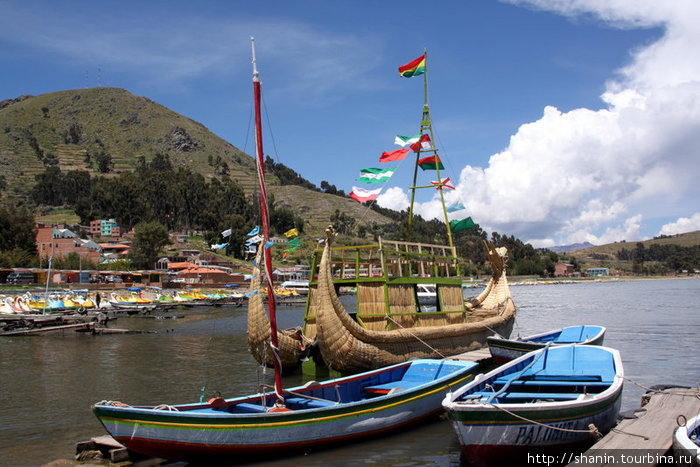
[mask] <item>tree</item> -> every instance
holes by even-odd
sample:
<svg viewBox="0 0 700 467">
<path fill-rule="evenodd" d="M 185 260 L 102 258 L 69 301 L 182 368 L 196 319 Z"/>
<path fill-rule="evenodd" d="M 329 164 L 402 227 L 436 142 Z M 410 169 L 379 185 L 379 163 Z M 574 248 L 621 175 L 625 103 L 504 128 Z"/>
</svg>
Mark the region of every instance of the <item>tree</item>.
<svg viewBox="0 0 700 467">
<path fill-rule="evenodd" d="M 36 183 L 32 190 L 32 197 L 35 202 L 39 204 L 44 204 L 52 206 L 60 206 L 63 202 L 63 190 L 62 186 L 64 181 L 60 168 L 56 166 L 50 166 L 42 173 L 35 175 Z"/>
<path fill-rule="evenodd" d="M 0 266 L 5 267 L 15 267 L 22 266 L 27 267 L 35 265 L 38 259 L 35 243 L 36 234 L 34 230 L 34 220 L 32 215 L 28 211 L 11 208 L 2 208 L 0 211 Z"/>
<path fill-rule="evenodd" d="M 129 255 L 135 263 L 143 265 L 149 268 L 153 267 L 157 259 L 162 256 L 162 252 L 165 246 L 171 244 L 168 232 L 165 226 L 157 222 L 141 222 L 134 227 L 134 233 L 135 235 Z"/>
<path fill-rule="evenodd" d="M 356 218 L 346 214 L 343 212 L 341 213 L 339 209 L 336 209 L 333 215 L 331 215 L 330 220 L 331 223 L 339 234 L 349 234 L 352 230 L 356 222 Z"/>
</svg>

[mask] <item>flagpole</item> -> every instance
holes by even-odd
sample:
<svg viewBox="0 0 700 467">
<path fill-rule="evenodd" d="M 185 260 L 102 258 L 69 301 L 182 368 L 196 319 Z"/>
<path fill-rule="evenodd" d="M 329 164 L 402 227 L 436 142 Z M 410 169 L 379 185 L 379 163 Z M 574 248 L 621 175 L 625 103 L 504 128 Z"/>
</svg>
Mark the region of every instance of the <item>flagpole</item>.
<svg viewBox="0 0 700 467">
<path fill-rule="evenodd" d="M 430 136 L 432 148 L 425 151 L 430 151 L 438 158 L 432 126 L 429 107 L 428 94 L 428 77 L 427 54 L 427 47 L 424 51 L 425 60 L 424 83 L 424 101 L 421 125 L 420 134 L 427 130 Z M 416 150 L 416 161 L 414 169 L 413 183 L 411 187 L 411 198 L 408 216 L 407 235 L 407 241 L 411 241 L 413 214 L 413 210 L 415 199 L 415 192 L 417 188 L 424 188 L 417 186 L 417 176 L 418 162 L 420 159 L 421 152 L 424 152 L 420 140 L 417 152 Z M 448 214 L 446 209 L 443 191 L 441 186 L 438 186 L 446 227 L 449 247 L 454 247 Z M 436 162 L 436 171 L 438 183 L 442 183 L 439 166 L 439 162 Z"/>
<path fill-rule="evenodd" d="M 419 149 L 416 153 L 416 160 L 414 166 L 413 182 L 411 188 L 411 198 L 408 216 L 407 233 L 406 241 L 411 241 L 412 228 L 413 212 L 417 180 L 418 161 L 419 161 L 421 149 L 419 144 Z M 427 61 L 427 48 L 424 49 L 425 63 L 425 70 L 423 74 L 424 78 L 424 102 L 420 134 L 424 128 L 425 119 L 427 114 L 429 119 L 428 93 L 427 76 L 428 72 Z M 431 138 L 432 140 L 432 133 Z"/>
</svg>

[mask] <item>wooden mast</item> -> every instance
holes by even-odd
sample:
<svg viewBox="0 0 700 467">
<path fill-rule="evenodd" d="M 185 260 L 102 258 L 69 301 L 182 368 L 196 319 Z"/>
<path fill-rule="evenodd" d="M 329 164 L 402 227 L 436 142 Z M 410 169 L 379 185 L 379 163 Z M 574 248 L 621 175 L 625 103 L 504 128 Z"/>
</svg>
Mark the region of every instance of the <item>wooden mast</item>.
<svg viewBox="0 0 700 467">
<path fill-rule="evenodd" d="M 428 83 L 427 78 L 428 74 L 427 59 L 427 49 L 424 49 L 425 64 L 424 79 L 424 102 L 421 122 L 420 135 L 428 133 L 431 141 L 431 147 L 424 149 L 419 143 L 414 170 L 413 183 L 411 187 L 411 201 L 408 215 L 407 236 L 407 241 L 411 241 L 413 209 L 415 198 L 415 192 L 417 188 L 435 188 L 435 185 L 417 186 L 417 177 L 418 163 L 422 153 L 431 153 L 436 157 L 438 156 L 432 126 L 428 98 Z M 448 215 L 445 205 L 443 190 L 442 186 L 438 186 L 447 232 L 448 240 L 450 247 L 454 246 L 452 236 Z M 442 179 L 440 173 L 439 164 L 436 164 L 436 172 L 438 183 L 442 183 Z"/>
<path fill-rule="evenodd" d="M 264 176 L 264 158 L 262 138 L 261 111 L 261 85 L 256 65 L 255 44 L 254 37 L 251 37 L 255 118 L 256 160 L 258 179 L 262 230 L 263 234 L 263 239 L 259 245 L 263 250 L 264 271 L 265 279 L 267 286 L 268 306 L 270 325 L 270 345 L 273 355 L 273 362 L 275 374 L 275 391 L 279 403 L 283 403 L 281 375 L 281 363 L 279 352 L 276 317 L 276 306 L 272 276 L 271 257 L 266 247 L 269 240 L 269 215 L 267 201 L 266 186 Z"/>
</svg>

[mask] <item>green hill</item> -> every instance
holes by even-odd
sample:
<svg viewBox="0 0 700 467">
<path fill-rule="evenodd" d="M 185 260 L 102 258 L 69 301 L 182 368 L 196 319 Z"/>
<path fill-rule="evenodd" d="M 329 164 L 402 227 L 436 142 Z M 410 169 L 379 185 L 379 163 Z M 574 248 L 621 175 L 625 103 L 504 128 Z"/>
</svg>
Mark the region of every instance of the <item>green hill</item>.
<svg viewBox="0 0 700 467">
<path fill-rule="evenodd" d="M 2 198 L 15 203 L 26 202 L 35 183 L 35 176 L 54 164 L 64 172 L 72 170 L 86 170 L 92 175 L 114 176 L 134 169 L 142 156 L 148 161 L 157 153 L 168 154 L 174 166 L 184 166 L 207 177 L 228 176 L 237 181 L 249 195 L 254 191 L 257 181 L 253 158 L 209 131 L 204 125 L 179 114 L 147 98 L 136 96 L 123 89 L 100 87 L 62 91 L 35 96 L 24 96 L 0 102 L 0 166 L 7 185 Z M 310 233 L 319 232 L 328 224 L 330 215 L 337 209 L 365 222 L 390 223 L 389 219 L 365 208 L 352 200 L 307 189 L 299 186 L 285 185 L 274 175 L 267 174 L 268 189 L 280 205 L 288 207 L 308 221 Z"/>
<path fill-rule="evenodd" d="M 580 264 L 582 269 L 592 267 L 607 267 L 612 270 L 625 271 L 633 271 L 633 262 L 629 259 L 619 259 L 620 254 L 623 250 L 627 250 L 629 257 L 638 247 L 638 243 L 642 245 L 644 250 L 650 251 L 656 247 L 675 246 L 683 248 L 698 247 L 700 244 L 700 230 L 686 233 L 669 236 L 658 237 L 640 242 L 617 242 L 580 250 L 567 252 L 564 256 L 573 257 Z M 646 261 L 653 267 L 659 261 Z M 686 269 L 693 269 L 690 265 Z M 658 268 L 661 272 L 664 268 Z"/>
<path fill-rule="evenodd" d="M 568 255 L 578 258 L 585 258 L 595 256 L 606 256 L 612 259 L 623 249 L 635 249 L 637 243 L 642 243 L 646 249 L 653 245 L 669 245 L 673 244 L 685 247 L 700 245 L 700 230 L 686 233 L 669 236 L 659 237 L 639 242 L 617 242 L 569 252 Z"/>
</svg>

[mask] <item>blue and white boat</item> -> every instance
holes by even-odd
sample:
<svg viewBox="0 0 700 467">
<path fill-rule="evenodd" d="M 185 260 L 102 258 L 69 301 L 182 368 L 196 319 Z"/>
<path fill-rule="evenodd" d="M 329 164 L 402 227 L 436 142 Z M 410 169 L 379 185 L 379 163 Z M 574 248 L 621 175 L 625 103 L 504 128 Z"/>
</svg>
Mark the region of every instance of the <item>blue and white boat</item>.
<svg viewBox="0 0 700 467">
<path fill-rule="evenodd" d="M 471 362 L 422 359 L 355 375 L 283 390 L 281 402 L 274 391 L 230 399 L 216 398 L 202 403 L 150 406 L 132 406 L 113 401 L 103 401 L 93 406 L 93 411 L 111 436 L 129 449 L 146 455 L 175 460 L 201 461 L 212 458 L 231 461 L 247 456 L 275 456 L 389 433 L 436 417 L 443 411 L 441 402 L 449 388 L 461 386 L 474 375 L 477 364 Z"/>
<path fill-rule="evenodd" d="M 580 325 L 576 326 L 571 326 L 525 337 L 519 337 L 515 339 L 509 339 L 492 336 L 487 338 L 487 342 L 491 354 L 495 362 L 500 363 L 504 363 L 519 357 L 529 352 L 542 348 L 546 345 L 566 345 L 570 344 L 603 345 L 604 336 L 606 331 L 606 327 L 594 325 Z"/>
<path fill-rule="evenodd" d="M 619 351 L 610 348 L 585 345 L 569 345 L 544 348 L 527 354 L 473 380 L 456 391 L 449 393 L 443 401 L 443 405 L 459 439 L 465 459 L 473 465 L 491 465 L 507 462 L 517 465 L 525 465 L 527 453 L 553 453 L 587 448 L 595 442 L 594 435 L 604 434 L 614 426 L 620 408 L 623 383 L 623 370 Z"/>
</svg>

